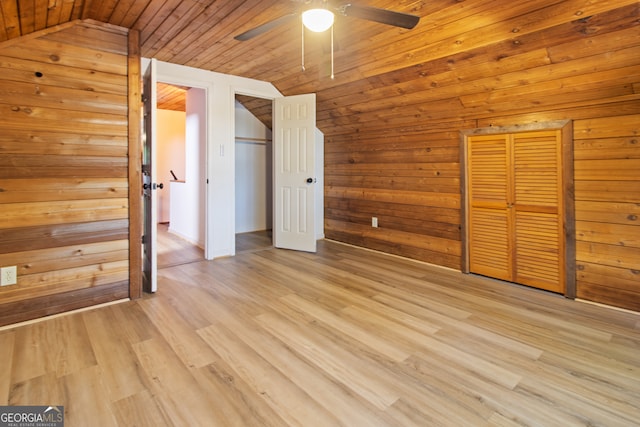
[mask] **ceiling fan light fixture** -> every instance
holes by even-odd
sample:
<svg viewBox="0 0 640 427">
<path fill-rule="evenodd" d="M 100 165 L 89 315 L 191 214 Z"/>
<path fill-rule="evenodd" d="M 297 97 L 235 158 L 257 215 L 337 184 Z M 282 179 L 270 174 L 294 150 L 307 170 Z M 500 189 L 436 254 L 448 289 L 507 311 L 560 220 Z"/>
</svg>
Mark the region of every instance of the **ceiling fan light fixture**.
<svg viewBox="0 0 640 427">
<path fill-rule="evenodd" d="M 305 27 L 310 30 L 316 32 L 323 32 L 329 29 L 333 25 L 334 21 L 334 14 L 329 10 L 322 8 L 317 8 L 313 9 L 309 9 L 302 13 L 302 21 Z"/>
</svg>

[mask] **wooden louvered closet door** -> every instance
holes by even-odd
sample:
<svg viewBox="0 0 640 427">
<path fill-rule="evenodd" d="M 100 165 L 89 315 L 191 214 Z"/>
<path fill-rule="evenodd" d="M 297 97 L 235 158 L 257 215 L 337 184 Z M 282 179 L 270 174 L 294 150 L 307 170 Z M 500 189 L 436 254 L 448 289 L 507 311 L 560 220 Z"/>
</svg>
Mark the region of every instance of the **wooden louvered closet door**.
<svg viewBox="0 0 640 427">
<path fill-rule="evenodd" d="M 553 130 L 469 137 L 467 150 L 469 217 L 469 268 L 471 272 L 561 293 L 565 291 L 565 272 L 563 219 L 562 146 L 562 132 Z"/>
</svg>

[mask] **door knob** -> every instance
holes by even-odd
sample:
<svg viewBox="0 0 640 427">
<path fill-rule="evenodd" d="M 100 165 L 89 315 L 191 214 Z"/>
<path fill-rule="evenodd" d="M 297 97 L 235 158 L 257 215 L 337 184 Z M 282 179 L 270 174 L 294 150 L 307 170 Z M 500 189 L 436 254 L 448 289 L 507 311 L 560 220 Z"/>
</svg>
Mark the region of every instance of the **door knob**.
<svg viewBox="0 0 640 427">
<path fill-rule="evenodd" d="M 143 189 L 145 190 L 150 189 L 154 190 L 160 188 L 158 189 L 163 189 L 164 186 L 163 183 L 157 184 L 156 183 L 150 184 L 144 183 L 143 185 Z"/>
<path fill-rule="evenodd" d="M 307 184 L 308 183 L 313 183 L 317 181 L 313 178 L 310 177 L 306 179 Z"/>
</svg>

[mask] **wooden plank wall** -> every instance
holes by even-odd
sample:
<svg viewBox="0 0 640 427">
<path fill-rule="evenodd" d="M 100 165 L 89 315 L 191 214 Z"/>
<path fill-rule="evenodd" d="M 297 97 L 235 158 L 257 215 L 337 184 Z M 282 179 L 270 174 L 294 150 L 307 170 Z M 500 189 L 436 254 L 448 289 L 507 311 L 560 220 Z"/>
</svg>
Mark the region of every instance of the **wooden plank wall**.
<svg viewBox="0 0 640 427">
<path fill-rule="evenodd" d="M 127 33 L 124 29 L 87 22 L 76 22 L 0 44 L 0 223 L 0 266 L 17 266 L 18 284 L 0 288 L 0 324 L 11 323 L 129 296 L 129 267 L 128 136 Z"/>
<path fill-rule="evenodd" d="M 576 209 L 577 297 L 640 311 L 640 116 L 636 114 L 576 120 L 574 130 L 575 198 Z"/>
<path fill-rule="evenodd" d="M 497 23 L 490 28 L 495 34 L 477 34 L 496 43 L 363 80 L 359 88 L 338 86 L 318 94 L 318 125 L 325 134 L 325 235 L 329 238 L 457 269 L 461 266 L 460 130 L 498 126 L 514 126 L 565 119 L 574 120 L 574 151 L 577 246 L 577 297 L 640 311 L 640 16 L 638 3 L 610 2 L 592 16 L 577 16 L 570 23 L 551 20 L 554 4 L 517 19 L 521 22 L 537 23 L 540 29 L 521 35 L 517 26 L 505 37 L 505 29 Z M 433 56 L 437 54 L 439 32 L 434 28 Z M 370 226 L 373 215 L 379 219 L 379 229 Z M 428 44 L 421 51 L 430 52 Z"/>
</svg>

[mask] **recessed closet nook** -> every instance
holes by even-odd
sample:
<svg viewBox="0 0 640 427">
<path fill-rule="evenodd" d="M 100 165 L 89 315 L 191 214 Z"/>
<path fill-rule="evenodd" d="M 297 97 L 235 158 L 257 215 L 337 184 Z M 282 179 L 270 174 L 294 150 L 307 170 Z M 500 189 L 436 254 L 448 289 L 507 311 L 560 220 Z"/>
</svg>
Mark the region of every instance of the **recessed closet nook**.
<svg viewBox="0 0 640 427">
<path fill-rule="evenodd" d="M 573 197 L 572 131 L 570 122 L 556 122 L 526 127 L 479 129 L 463 133 L 463 159 L 465 206 L 465 249 L 464 271 L 522 284 L 575 297 L 575 259 Z"/>
</svg>

